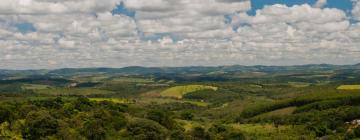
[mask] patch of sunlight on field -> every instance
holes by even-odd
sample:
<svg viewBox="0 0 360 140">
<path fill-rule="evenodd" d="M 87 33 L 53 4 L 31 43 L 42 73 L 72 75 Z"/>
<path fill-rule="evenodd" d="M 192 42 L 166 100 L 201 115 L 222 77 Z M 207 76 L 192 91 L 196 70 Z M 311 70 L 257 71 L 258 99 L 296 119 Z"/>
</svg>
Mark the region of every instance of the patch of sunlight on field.
<svg viewBox="0 0 360 140">
<path fill-rule="evenodd" d="M 51 87 L 47 85 L 33 84 L 24 84 L 23 86 L 22 84 L 22 89 L 29 90 L 38 90 L 47 89 Z"/>
<path fill-rule="evenodd" d="M 342 85 L 337 88 L 339 90 L 360 90 L 360 85 Z"/>
<path fill-rule="evenodd" d="M 130 103 L 132 103 L 132 101 L 127 100 L 129 99 L 115 98 L 89 98 L 90 101 L 94 101 L 98 102 L 107 101 L 121 104 Z"/>
<path fill-rule="evenodd" d="M 187 85 L 185 86 L 177 86 L 169 88 L 161 92 L 160 95 L 163 97 L 171 97 L 181 99 L 185 94 L 196 91 L 209 89 L 211 90 L 215 90 L 215 92 L 218 88 L 217 87 L 202 85 Z"/>
</svg>

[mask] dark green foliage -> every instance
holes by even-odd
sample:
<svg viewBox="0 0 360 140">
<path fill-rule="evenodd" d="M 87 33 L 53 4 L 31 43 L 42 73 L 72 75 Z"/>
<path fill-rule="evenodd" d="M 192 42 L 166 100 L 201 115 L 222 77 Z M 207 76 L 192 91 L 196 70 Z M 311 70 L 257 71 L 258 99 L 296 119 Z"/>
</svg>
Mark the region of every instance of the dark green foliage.
<svg viewBox="0 0 360 140">
<path fill-rule="evenodd" d="M 162 126 L 154 121 L 143 119 L 135 119 L 131 121 L 127 127 L 127 129 L 132 137 L 137 140 L 165 140 L 167 132 L 166 132 L 167 130 Z"/>
<path fill-rule="evenodd" d="M 196 140 L 210 140 L 211 138 L 210 134 L 202 127 L 194 127 L 190 132 L 191 139 Z"/>
<path fill-rule="evenodd" d="M 290 99 L 283 100 L 275 102 L 269 103 L 258 104 L 255 106 L 250 107 L 246 109 L 241 113 L 241 117 L 245 118 L 249 118 L 263 113 L 273 111 L 279 109 L 288 107 L 293 106 L 302 106 L 308 104 L 310 104 L 316 102 L 330 100 L 339 100 L 340 102 L 335 101 L 335 102 L 326 102 L 323 104 L 329 104 L 328 109 L 332 107 L 336 107 L 342 104 L 357 104 L 360 99 L 360 93 L 349 94 L 329 93 L 319 93 L 315 94 L 306 94 L 306 95 Z M 328 107 L 324 107 L 325 110 Z M 305 109 L 307 108 L 309 107 L 305 107 Z M 331 106 L 330 103 L 332 104 Z"/>
<path fill-rule="evenodd" d="M 208 90 L 201 90 L 189 93 L 184 95 L 183 98 L 187 99 L 198 100 L 209 102 L 211 102 L 215 104 L 220 104 L 243 98 L 242 97 L 241 94 L 233 92 L 226 90 L 220 89 L 216 91 L 206 89 Z"/>
<path fill-rule="evenodd" d="M 80 97 L 82 98 L 78 98 L 74 103 L 74 107 L 76 110 L 83 111 L 88 111 L 92 109 L 93 105 L 88 98 Z"/>
<path fill-rule="evenodd" d="M 185 140 L 190 139 L 188 135 L 184 132 L 180 130 L 175 130 L 171 132 L 170 136 L 171 140 Z"/>
<path fill-rule="evenodd" d="M 9 121 L 11 120 L 12 112 L 10 107 L 5 105 L 0 104 L 0 124 L 4 122 Z"/>
<path fill-rule="evenodd" d="M 11 125 L 10 129 L 15 128 L 20 131 L 23 138 L 33 140 L 52 138 L 63 139 L 81 139 L 85 138 L 89 139 L 98 140 L 106 139 L 112 135 L 116 135 L 117 132 L 127 127 L 127 119 L 123 112 L 127 110 L 127 106 L 113 103 L 111 102 L 91 102 L 85 98 L 80 98 L 72 100 L 65 100 L 60 98 L 51 99 L 25 101 L 21 102 L 9 102 L 1 103 L 0 110 L 0 124 L 6 121 Z"/>
<path fill-rule="evenodd" d="M 182 119 L 187 120 L 192 120 L 194 116 L 191 112 L 182 112 L 180 115 Z"/>
<path fill-rule="evenodd" d="M 172 118 L 170 113 L 165 111 L 159 110 L 151 110 L 153 111 L 149 111 L 146 116 L 147 119 L 152 120 L 156 122 L 157 122 L 162 125 L 168 129 L 174 129 L 178 128 L 177 124 L 176 123 Z"/>
<path fill-rule="evenodd" d="M 55 118 L 51 116 L 49 112 L 45 110 L 41 110 L 39 111 L 35 111 L 31 112 L 26 116 L 26 120 L 25 127 L 23 132 L 23 136 L 27 139 L 33 140 L 37 140 L 45 136 L 50 136 L 54 135 L 58 132 L 58 128 L 59 126 L 58 122 Z"/>
<path fill-rule="evenodd" d="M 349 97 L 342 98 L 334 100 L 327 100 L 313 103 L 302 106 L 298 108 L 293 112 L 295 113 L 304 112 L 312 110 L 322 110 L 339 107 L 339 106 L 350 105 L 359 105 L 360 103 L 360 96 L 356 97 L 349 96 Z"/>
<path fill-rule="evenodd" d="M 226 140 L 246 140 L 246 137 L 243 133 L 239 132 L 231 132 L 223 139 Z"/>
<path fill-rule="evenodd" d="M 235 130 L 232 128 L 222 124 L 213 124 L 208 130 L 208 131 L 211 135 L 212 139 L 229 140 L 245 140 L 246 138 L 244 134 L 242 132 Z"/>
<path fill-rule="evenodd" d="M 83 116 L 87 118 L 83 118 L 84 120 L 83 127 L 80 129 L 82 134 L 89 139 L 100 140 L 105 138 L 107 132 L 114 130 L 118 131 L 119 130 L 126 127 L 126 123 L 127 123 L 125 118 L 122 114 L 118 112 L 109 111 L 107 110 L 97 109 L 93 111 L 92 111 L 90 115 L 91 116 Z"/>
<path fill-rule="evenodd" d="M 353 131 L 354 131 L 354 136 L 358 138 L 360 138 L 360 126 L 356 127 Z"/>
</svg>

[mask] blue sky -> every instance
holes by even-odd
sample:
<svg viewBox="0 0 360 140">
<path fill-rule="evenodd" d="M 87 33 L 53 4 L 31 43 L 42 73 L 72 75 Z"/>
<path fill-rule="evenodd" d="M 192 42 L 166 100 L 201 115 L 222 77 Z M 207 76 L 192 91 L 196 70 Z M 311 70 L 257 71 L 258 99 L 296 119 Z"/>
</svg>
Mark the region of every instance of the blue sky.
<svg viewBox="0 0 360 140">
<path fill-rule="evenodd" d="M 249 14 L 254 15 L 256 11 L 256 10 L 261 9 L 266 5 L 281 4 L 286 4 L 287 6 L 300 5 L 306 3 L 310 4 L 311 5 L 315 4 L 317 0 L 251 0 L 252 4 L 252 8 L 251 11 L 248 12 Z M 353 4 L 352 4 L 351 0 L 328 0 L 326 6 L 324 7 L 333 8 L 337 8 L 347 12 L 348 13 L 351 11 L 352 7 Z"/>
</svg>

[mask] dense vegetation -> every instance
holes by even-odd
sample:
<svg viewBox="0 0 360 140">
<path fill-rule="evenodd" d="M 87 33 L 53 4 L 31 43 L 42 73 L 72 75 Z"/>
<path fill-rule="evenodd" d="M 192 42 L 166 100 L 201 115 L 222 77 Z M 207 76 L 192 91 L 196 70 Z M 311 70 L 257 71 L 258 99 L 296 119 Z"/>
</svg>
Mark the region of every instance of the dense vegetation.
<svg viewBox="0 0 360 140">
<path fill-rule="evenodd" d="M 260 66 L 246 67 L 242 66 L 220 67 L 157 68 L 151 68 L 133 67 L 118 69 L 101 68 L 97 69 L 65 69 L 49 71 L 45 70 L 37 71 L 14 71 L 0 70 L 0 140 L 18 140 L 25 139 L 36 140 L 40 139 L 93 140 L 112 139 L 137 140 L 212 140 L 265 139 L 295 140 L 302 139 L 353 139 L 360 138 L 360 90 L 358 89 L 360 82 L 360 65 L 344 66 L 322 65 L 308 65 L 304 66 L 274 67 Z"/>
</svg>

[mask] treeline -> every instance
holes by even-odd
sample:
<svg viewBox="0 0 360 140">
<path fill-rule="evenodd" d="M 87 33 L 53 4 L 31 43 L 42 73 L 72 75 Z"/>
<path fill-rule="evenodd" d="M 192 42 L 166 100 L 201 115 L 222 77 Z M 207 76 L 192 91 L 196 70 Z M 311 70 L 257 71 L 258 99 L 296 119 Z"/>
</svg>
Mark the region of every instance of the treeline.
<svg viewBox="0 0 360 140">
<path fill-rule="evenodd" d="M 248 118 L 264 113 L 287 107 L 293 106 L 297 106 L 298 107 L 313 103 L 316 102 L 328 100 L 339 100 L 339 104 L 336 106 L 340 106 L 342 104 L 348 104 L 355 103 L 360 101 L 360 93 L 354 93 L 350 94 L 342 93 L 343 94 L 337 93 L 319 93 L 317 94 L 308 94 L 303 96 L 295 97 L 296 98 L 282 100 L 269 103 L 260 103 L 246 109 L 241 113 L 240 117 L 247 118 Z M 305 106 L 304 109 L 309 108 Z M 316 106 L 316 104 L 314 105 L 309 105 L 312 106 Z M 330 104 L 330 102 L 326 102 L 324 103 L 329 103 Z M 334 104 L 332 101 L 331 103 Z"/>
<path fill-rule="evenodd" d="M 353 120 L 359 119 L 360 113 L 360 106 L 342 106 L 340 107 L 323 110 L 313 110 L 306 112 L 299 113 L 295 114 L 278 116 L 273 116 L 265 118 L 253 118 L 248 120 L 247 123 L 272 123 L 276 126 L 283 125 L 301 125 L 305 126 L 305 130 L 307 130 L 309 134 L 313 134 L 317 137 L 321 137 L 326 136 L 333 139 L 351 139 L 356 137 L 360 137 L 360 127 L 356 124 L 352 124 Z"/>
</svg>

